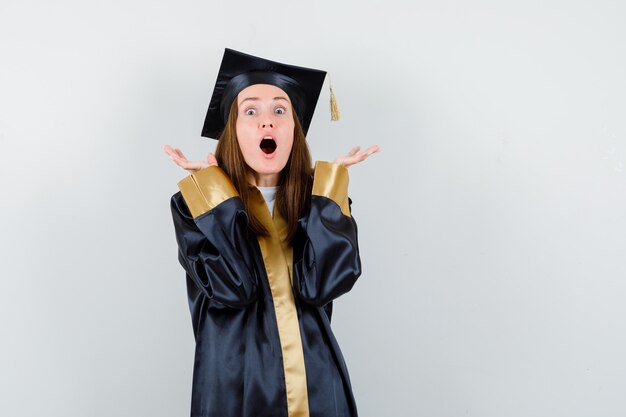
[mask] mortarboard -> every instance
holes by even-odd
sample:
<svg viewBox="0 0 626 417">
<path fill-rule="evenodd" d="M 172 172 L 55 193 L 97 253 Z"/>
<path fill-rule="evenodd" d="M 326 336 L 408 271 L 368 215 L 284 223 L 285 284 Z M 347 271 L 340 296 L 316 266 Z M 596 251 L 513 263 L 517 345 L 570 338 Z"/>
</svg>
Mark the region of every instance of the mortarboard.
<svg viewBox="0 0 626 417">
<path fill-rule="evenodd" d="M 272 61 L 226 48 L 223 57 L 201 135 L 205 137 L 217 139 L 224 128 L 232 102 L 243 89 L 253 84 L 269 84 L 279 87 L 288 94 L 306 136 L 326 75 L 325 71 L 295 66 Z M 331 87 L 331 102 L 333 96 Z"/>
</svg>

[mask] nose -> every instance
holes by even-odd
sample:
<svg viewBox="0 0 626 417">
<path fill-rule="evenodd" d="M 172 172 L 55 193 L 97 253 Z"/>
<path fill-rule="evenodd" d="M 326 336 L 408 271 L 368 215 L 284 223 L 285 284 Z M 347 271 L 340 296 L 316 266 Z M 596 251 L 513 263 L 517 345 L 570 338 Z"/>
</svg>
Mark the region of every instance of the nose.
<svg viewBox="0 0 626 417">
<path fill-rule="evenodd" d="M 272 113 L 266 113 L 260 118 L 259 123 L 260 121 L 260 127 L 263 129 L 273 129 L 275 126 L 275 121 L 271 114 Z"/>
</svg>

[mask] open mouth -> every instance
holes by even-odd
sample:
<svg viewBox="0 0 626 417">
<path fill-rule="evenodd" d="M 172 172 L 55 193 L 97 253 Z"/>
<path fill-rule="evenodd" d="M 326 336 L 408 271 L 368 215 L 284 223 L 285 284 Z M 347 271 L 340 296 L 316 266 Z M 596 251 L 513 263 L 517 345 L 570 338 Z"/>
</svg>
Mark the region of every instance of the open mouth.
<svg viewBox="0 0 626 417">
<path fill-rule="evenodd" d="M 275 151 L 277 147 L 276 143 L 273 139 L 268 137 L 261 140 L 260 147 L 262 151 L 266 154 L 270 154 L 274 152 Z"/>
</svg>

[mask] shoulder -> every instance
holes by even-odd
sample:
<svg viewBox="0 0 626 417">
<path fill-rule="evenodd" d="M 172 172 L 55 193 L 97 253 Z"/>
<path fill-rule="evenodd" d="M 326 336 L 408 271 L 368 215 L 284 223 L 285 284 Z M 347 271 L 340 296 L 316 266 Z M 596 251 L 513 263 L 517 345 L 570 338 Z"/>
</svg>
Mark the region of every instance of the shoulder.
<svg viewBox="0 0 626 417">
<path fill-rule="evenodd" d="M 173 217 L 183 217 L 192 219 L 192 217 L 189 209 L 181 192 L 179 191 L 172 195 L 170 201 L 170 205 L 172 212 Z"/>
</svg>

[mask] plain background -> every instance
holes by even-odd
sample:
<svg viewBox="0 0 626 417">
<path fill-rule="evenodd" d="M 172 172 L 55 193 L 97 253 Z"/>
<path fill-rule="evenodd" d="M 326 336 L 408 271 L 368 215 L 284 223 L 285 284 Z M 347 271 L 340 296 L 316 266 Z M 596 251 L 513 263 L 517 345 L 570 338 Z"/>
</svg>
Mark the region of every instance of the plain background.
<svg viewBox="0 0 626 417">
<path fill-rule="evenodd" d="M 620 1 L 400 1 L 304 2 L 1 0 L 0 5 L 0 257 L 0 416 L 125 417 L 187 416 L 189 412 L 194 345 L 182 270 L 178 262 L 168 200 L 185 174 L 159 150 L 165 143 L 179 147 L 196 160 L 215 148 L 215 143 L 198 135 L 225 46 L 270 59 L 328 70 L 343 114 L 340 123 L 329 122 L 327 85 L 324 89 L 308 138 L 315 159 L 331 160 L 356 145 L 380 144 L 382 152 L 350 170 L 353 213 L 359 224 L 364 274 L 352 292 L 336 301 L 333 326 L 346 358 L 361 416 L 476 416 L 481 417 L 626 416 L 626 120 L 626 5 Z"/>
</svg>

